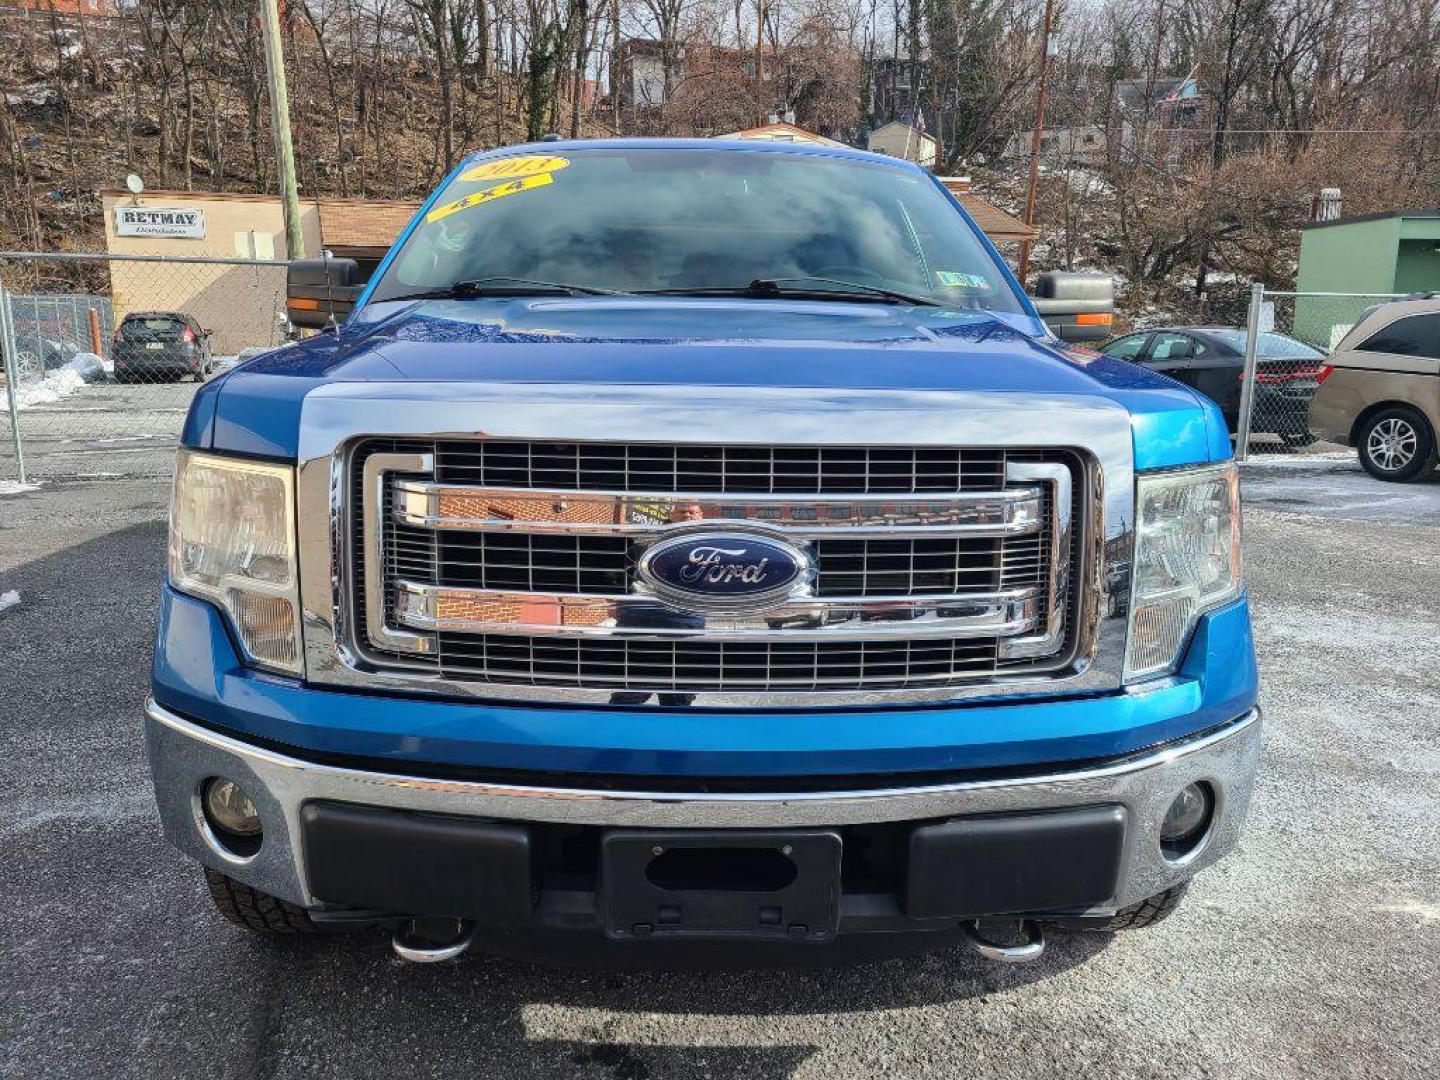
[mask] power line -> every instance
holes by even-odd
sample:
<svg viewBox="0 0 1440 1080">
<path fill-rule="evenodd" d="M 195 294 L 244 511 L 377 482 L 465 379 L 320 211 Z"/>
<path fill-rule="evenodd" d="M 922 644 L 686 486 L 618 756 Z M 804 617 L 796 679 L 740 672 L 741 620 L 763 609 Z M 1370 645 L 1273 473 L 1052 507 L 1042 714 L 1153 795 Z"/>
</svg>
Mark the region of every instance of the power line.
<svg viewBox="0 0 1440 1080">
<path fill-rule="evenodd" d="M 1264 129 L 1248 128 L 1244 129 L 1228 128 L 1221 134 L 1318 134 L 1322 135 L 1333 134 L 1337 135 L 1358 134 L 1395 135 L 1440 135 L 1440 129 L 1324 129 L 1278 128 Z M 1214 129 L 1181 127 L 1151 129 L 1164 133 L 1205 133 Z"/>
</svg>

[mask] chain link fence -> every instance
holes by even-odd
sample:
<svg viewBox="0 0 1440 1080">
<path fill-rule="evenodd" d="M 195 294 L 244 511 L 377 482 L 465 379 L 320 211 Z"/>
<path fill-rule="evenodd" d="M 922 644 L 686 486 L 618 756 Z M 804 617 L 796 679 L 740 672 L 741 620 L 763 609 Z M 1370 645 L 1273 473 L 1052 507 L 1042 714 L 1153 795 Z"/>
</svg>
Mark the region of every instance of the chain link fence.
<svg viewBox="0 0 1440 1080">
<path fill-rule="evenodd" d="M 0 351 L 4 351 L 0 412 L 0 481 L 28 481 L 120 476 L 168 478 L 187 409 L 199 385 L 238 362 L 287 340 L 285 309 L 285 262 L 220 258 L 17 253 L 0 253 Z"/>
<path fill-rule="evenodd" d="M 184 417 L 199 385 L 249 356 L 284 343 L 290 330 L 285 315 L 285 262 L 201 256 L 192 258 L 0 252 L 0 457 L 0 482 L 109 477 L 169 477 Z M 1327 355 L 1367 310 L 1398 295 L 1281 292 L 1253 286 L 1240 393 L 1236 456 L 1302 447 L 1314 442 L 1308 424 L 1310 402 L 1319 387 Z"/>
<path fill-rule="evenodd" d="M 1372 307 L 1403 297 L 1398 294 L 1355 294 L 1272 291 L 1257 283 L 1252 289 L 1247 325 L 1245 365 L 1242 372 L 1236 457 L 1244 461 L 1252 453 L 1281 451 L 1309 446 L 1315 441 L 1309 427 L 1309 406 L 1325 374 L 1326 359 L 1343 337 Z"/>
</svg>

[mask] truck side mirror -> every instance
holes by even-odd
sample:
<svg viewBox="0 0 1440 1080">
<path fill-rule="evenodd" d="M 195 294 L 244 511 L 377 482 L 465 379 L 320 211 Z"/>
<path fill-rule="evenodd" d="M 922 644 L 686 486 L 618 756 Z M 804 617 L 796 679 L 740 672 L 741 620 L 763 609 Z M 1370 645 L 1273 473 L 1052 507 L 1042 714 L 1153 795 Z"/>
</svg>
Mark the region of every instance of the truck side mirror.
<svg viewBox="0 0 1440 1080">
<path fill-rule="evenodd" d="M 1113 281 L 1108 275 L 1093 273 L 1052 272 L 1040 274 L 1035 287 L 1034 304 L 1041 317 L 1054 333 L 1066 342 L 1077 343 L 1101 341 L 1111 336 L 1114 322 L 1114 296 Z"/>
<path fill-rule="evenodd" d="M 326 256 L 321 258 L 292 260 L 287 267 L 287 316 L 293 325 L 304 328 L 323 329 L 348 317 L 363 288 L 356 260 Z"/>
</svg>

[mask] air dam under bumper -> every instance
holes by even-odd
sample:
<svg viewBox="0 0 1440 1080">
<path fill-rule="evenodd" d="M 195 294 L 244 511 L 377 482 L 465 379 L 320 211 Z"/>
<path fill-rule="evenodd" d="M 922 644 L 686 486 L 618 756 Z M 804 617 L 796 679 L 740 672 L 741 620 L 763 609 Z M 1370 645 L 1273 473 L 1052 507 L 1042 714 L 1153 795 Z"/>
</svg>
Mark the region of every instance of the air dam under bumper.
<svg viewBox="0 0 1440 1080">
<path fill-rule="evenodd" d="M 251 745 L 192 723 L 150 700 L 146 707 L 149 757 L 165 835 L 180 850 L 244 883 L 309 908 L 333 905 L 386 909 L 387 882 L 402 881 L 415 901 L 392 913 L 492 917 L 499 922 L 596 923 L 601 905 L 593 888 L 548 897 L 531 854 L 558 833 L 589 832 L 602 848 L 629 831 L 694 830 L 697 844 L 713 844 L 727 830 L 793 831 L 797 836 L 830 833 L 873 841 L 874 831 L 899 830 L 893 890 L 852 895 L 848 881 L 838 901 L 840 931 L 923 925 L 925 920 L 1046 911 L 1101 917 L 1179 883 L 1235 848 L 1247 807 L 1261 739 L 1258 708 L 1211 732 L 1117 761 L 1036 776 L 975 780 L 935 786 L 853 791 L 723 794 L 553 789 L 413 777 L 316 764 Z M 213 775 L 235 780 L 249 793 L 263 824 L 264 842 L 254 855 L 239 858 L 214 839 L 200 811 L 200 787 Z M 1216 800 L 1205 841 L 1182 860 L 1166 859 L 1157 840 L 1161 821 L 1180 788 L 1199 780 L 1210 785 Z M 304 847 L 319 838 L 347 852 L 340 861 Z M 467 881 L 488 895 L 466 912 L 463 897 Z M 520 879 L 519 891 L 494 893 L 495 878 Z M 415 892 L 414 881 L 428 881 L 429 902 Z M 494 859 L 487 874 L 475 871 L 486 858 Z"/>
</svg>

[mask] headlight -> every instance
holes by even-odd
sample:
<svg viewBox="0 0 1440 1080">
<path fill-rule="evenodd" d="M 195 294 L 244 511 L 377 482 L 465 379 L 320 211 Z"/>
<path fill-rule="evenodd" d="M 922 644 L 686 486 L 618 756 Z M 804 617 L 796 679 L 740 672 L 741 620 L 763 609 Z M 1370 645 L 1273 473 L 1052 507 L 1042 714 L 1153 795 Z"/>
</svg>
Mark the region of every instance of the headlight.
<svg viewBox="0 0 1440 1080">
<path fill-rule="evenodd" d="M 171 584 L 178 590 L 213 601 L 225 610 L 249 660 L 260 666 L 296 674 L 301 670 L 292 468 L 181 450 L 177 462 L 171 511 L 169 571 Z"/>
<path fill-rule="evenodd" d="M 1175 666 L 1200 615 L 1237 597 L 1241 589 L 1240 512 L 1237 470 L 1233 464 L 1138 476 L 1136 546 L 1125 675 L 1127 682 L 1167 672 Z"/>
</svg>

